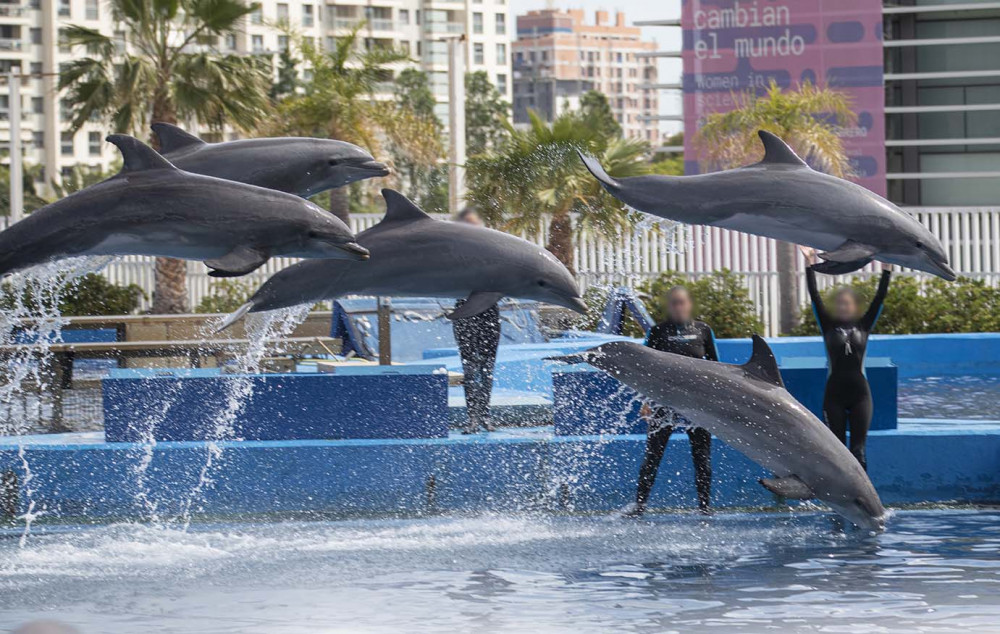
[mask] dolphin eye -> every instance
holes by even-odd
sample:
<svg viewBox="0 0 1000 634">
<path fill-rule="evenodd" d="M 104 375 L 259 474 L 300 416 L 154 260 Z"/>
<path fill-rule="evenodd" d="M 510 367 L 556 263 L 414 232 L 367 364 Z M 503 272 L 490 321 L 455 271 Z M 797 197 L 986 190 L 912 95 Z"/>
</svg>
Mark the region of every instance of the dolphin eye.
<svg viewBox="0 0 1000 634">
<path fill-rule="evenodd" d="M 921 249 L 925 248 L 924 247 L 924 245 L 922 242 L 918 241 L 917 243 L 916 241 L 916 248 Z"/>
<path fill-rule="evenodd" d="M 336 159 L 331 159 L 327 162 L 329 166 L 336 166 L 340 164 L 340 161 Z"/>
<path fill-rule="evenodd" d="M 546 285 L 546 284 L 544 280 L 538 280 L 538 282 L 537 283 L 539 287 L 545 287 Z"/>
<path fill-rule="evenodd" d="M 315 239 L 319 237 L 319 233 L 317 231 L 313 230 L 309 230 L 307 233 L 307 237 L 311 239 Z"/>
</svg>

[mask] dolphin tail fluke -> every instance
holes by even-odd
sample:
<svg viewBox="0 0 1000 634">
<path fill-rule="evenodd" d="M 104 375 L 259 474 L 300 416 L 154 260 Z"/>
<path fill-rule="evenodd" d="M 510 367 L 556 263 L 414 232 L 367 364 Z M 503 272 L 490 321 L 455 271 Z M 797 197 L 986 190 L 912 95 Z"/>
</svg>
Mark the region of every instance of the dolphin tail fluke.
<svg viewBox="0 0 1000 634">
<path fill-rule="evenodd" d="M 578 150 L 578 154 L 590 173 L 606 188 L 618 189 L 621 185 L 609 175 L 595 158 L 586 155 L 581 151 Z"/>
<path fill-rule="evenodd" d="M 241 306 L 234 312 L 226 317 L 222 323 L 218 326 L 214 332 L 217 333 L 227 329 L 243 317 L 254 308 L 254 302 L 247 302 Z"/>
</svg>

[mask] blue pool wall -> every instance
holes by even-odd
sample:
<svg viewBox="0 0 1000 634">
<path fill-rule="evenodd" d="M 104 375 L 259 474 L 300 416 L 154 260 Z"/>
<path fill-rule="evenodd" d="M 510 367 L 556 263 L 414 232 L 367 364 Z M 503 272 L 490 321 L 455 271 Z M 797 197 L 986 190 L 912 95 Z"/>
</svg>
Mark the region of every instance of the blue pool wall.
<svg viewBox="0 0 1000 634">
<path fill-rule="evenodd" d="M 641 435 L 557 437 L 538 431 L 532 435 L 522 431 L 470 437 L 456 436 L 438 439 L 252 441 L 225 443 L 211 474 L 212 482 L 191 506 L 196 513 L 328 512 L 339 515 L 468 511 L 478 512 L 547 509 L 607 512 L 631 501 L 646 437 Z M 886 504 L 951 502 L 1000 503 L 1000 427 L 985 429 L 872 432 L 869 442 L 870 476 Z M 27 437 L 26 458 L 32 469 L 33 502 L 50 518 L 141 516 L 149 511 L 139 502 L 138 473 L 147 447 L 130 443 L 81 443 L 50 437 Z M 161 517 L 180 512 L 196 487 L 210 449 L 204 442 L 162 442 L 153 447 L 153 458 L 144 479 L 147 498 L 155 502 Z M 776 500 L 756 482 L 766 472 L 717 439 L 713 444 L 713 504 L 719 508 L 772 506 Z M 673 435 L 650 502 L 655 507 L 694 507 L 696 503 L 689 445 L 685 434 Z M 6 438 L 0 446 L 0 469 L 14 473 L 23 484 L 24 470 L 13 441 Z M 17 504 L 23 514 L 28 504 L 23 488 Z"/>
<path fill-rule="evenodd" d="M 957 334 L 901 335 L 873 335 L 868 346 L 868 359 L 885 358 L 897 367 L 899 379 L 926 376 L 954 376 L 984 374 L 1000 374 L 1000 333 L 963 333 Z M 579 336 L 562 337 L 543 344 L 500 346 L 495 381 L 496 389 L 535 393 L 552 398 L 551 372 L 561 364 L 544 360 L 544 357 L 577 352 L 614 340 L 636 340 L 618 336 L 579 332 Z M 778 337 L 767 339 L 779 362 L 784 365 L 785 359 L 826 357 L 821 337 Z M 748 360 L 752 348 L 751 339 L 718 339 L 717 344 L 721 362 L 743 363 Z M 454 348 L 430 349 L 424 352 L 425 359 L 435 361 L 454 371 L 461 371 L 461 361 Z"/>
</svg>

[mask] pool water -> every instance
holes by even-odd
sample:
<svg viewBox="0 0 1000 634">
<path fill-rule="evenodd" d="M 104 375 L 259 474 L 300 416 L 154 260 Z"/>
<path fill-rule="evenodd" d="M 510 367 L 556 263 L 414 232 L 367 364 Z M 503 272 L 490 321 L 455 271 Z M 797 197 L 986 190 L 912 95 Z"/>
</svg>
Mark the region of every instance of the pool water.
<svg viewBox="0 0 1000 634">
<path fill-rule="evenodd" d="M 947 377 L 916 377 L 900 378 L 898 388 L 898 399 L 899 417 L 906 418 L 972 419 L 981 420 L 1000 420 L 1000 375 L 970 375 Z"/>
<path fill-rule="evenodd" d="M 964 632 L 997 632 L 1000 615 L 1000 509 L 897 511 L 884 535 L 872 536 L 838 529 L 830 515 L 819 513 L 779 514 L 661 515 L 638 521 L 585 517 L 445 517 L 405 520 L 277 523 L 195 527 L 190 532 L 136 525 L 119 525 L 34 536 L 23 550 L 14 539 L 0 540 L 0 629 L 34 618 L 56 619 L 78 626 L 83 633 L 186 632 L 195 633 L 454 632 Z"/>
</svg>

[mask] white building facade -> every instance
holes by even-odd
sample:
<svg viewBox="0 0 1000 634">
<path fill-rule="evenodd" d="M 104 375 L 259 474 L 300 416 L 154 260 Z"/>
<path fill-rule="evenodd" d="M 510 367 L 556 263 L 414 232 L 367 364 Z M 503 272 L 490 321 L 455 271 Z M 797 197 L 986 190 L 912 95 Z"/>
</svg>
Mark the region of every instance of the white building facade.
<svg viewBox="0 0 1000 634">
<path fill-rule="evenodd" d="M 467 72 L 485 71 L 507 101 L 511 98 L 510 44 L 513 27 L 508 0 L 289 0 L 282 2 L 261 0 L 259 10 L 248 16 L 238 33 L 219 43 L 221 51 L 274 56 L 291 44 L 281 23 L 322 47 L 332 47 L 336 39 L 362 23 L 361 37 L 365 46 L 391 46 L 405 51 L 413 60 L 412 65 L 428 73 L 437 102 L 435 111 L 444 122 L 448 112 L 448 38 L 464 37 Z M 72 24 L 98 29 L 127 43 L 128 35 L 113 21 L 110 8 L 104 0 L 0 0 L 0 75 L 19 67 L 24 77 L 21 90 L 22 140 L 25 166 L 44 166 L 44 174 L 39 176 L 42 185 L 56 179 L 76 165 L 106 168 L 117 158 L 117 152 L 103 140 L 108 131 L 103 122 L 88 122 L 76 135 L 68 132 L 70 112 L 57 93 L 59 64 L 85 53 L 60 46 L 59 28 Z M 0 98 L 0 151 L 8 161 L 10 130 L 8 89 L 4 86 Z M 387 77 L 384 96 L 392 93 L 391 78 Z"/>
</svg>

